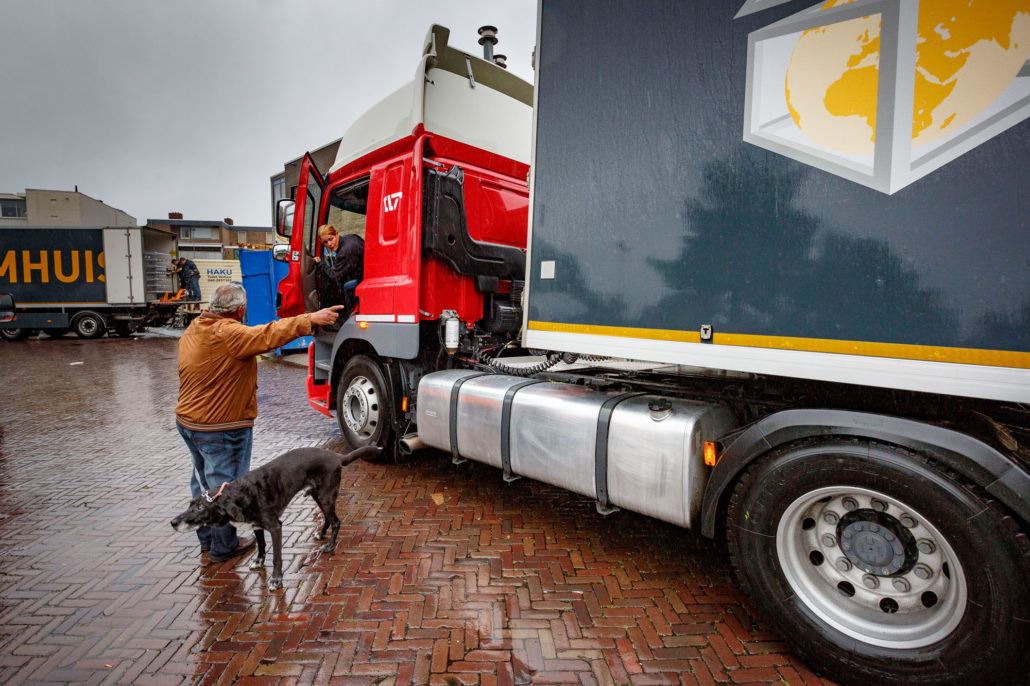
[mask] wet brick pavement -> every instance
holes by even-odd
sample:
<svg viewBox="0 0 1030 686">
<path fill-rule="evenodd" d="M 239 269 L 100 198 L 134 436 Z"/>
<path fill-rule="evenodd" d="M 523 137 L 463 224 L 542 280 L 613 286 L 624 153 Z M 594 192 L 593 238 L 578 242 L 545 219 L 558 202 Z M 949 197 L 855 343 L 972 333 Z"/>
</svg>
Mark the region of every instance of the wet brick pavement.
<svg viewBox="0 0 1030 686">
<path fill-rule="evenodd" d="M 0 684 L 43 683 L 230 684 L 602 684 L 821 683 L 757 620 L 735 585 L 722 548 L 690 532 L 625 512 L 602 519 L 586 499 L 526 479 L 507 486 L 495 469 L 470 463 L 454 468 L 446 456 L 431 452 L 403 464 L 358 463 L 345 469 L 338 511 L 343 522 L 336 554 L 320 554 L 312 538 L 320 518 L 310 500 L 296 502 L 284 516 L 285 591 L 273 594 L 266 589 L 267 572 L 248 572 L 244 559 L 205 567 L 194 535 L 174 533 L 167 522 L 187 503 L 188 458 L 171 416 L 176 390 L 175 340 L 115 339 L 83 342 L 69 338 L 0 344 Z M 312 444 L 344 451 L 336 424 L 306 407 L 303 370 L 294 366 L 264 361 L 260 366 L 260 416 L 255 433 L 255 465 L 289 448 Z"/>
</svg>

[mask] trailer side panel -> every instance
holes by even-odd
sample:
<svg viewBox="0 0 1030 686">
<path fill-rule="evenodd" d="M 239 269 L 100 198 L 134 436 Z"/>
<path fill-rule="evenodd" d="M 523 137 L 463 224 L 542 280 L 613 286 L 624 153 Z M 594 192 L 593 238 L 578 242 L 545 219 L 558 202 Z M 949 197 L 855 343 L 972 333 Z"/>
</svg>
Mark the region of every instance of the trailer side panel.
<svg viewBox="0 0 1030 686">
<path fill-rule="evenodd" d="M 1030 208 L 1025 188 L 1030 187 L 1030 72 L 1026 66 L 1030 27 L 1026 12 L 1003 16 L 976 7 L 957 19 L 962 30 L 930 33 L 935 3 L 921 3 L 924 17 L 902 2 L 819 3 L 797 0 L 735 18 L 744 2 L 686 3 L 675 0 L 574 2 L 542 1 L 526 345 L 811 378 L 1025 401 L 1030 393 Z M 928 73 L 946 92 L 926 84 Z"/>
</svg>

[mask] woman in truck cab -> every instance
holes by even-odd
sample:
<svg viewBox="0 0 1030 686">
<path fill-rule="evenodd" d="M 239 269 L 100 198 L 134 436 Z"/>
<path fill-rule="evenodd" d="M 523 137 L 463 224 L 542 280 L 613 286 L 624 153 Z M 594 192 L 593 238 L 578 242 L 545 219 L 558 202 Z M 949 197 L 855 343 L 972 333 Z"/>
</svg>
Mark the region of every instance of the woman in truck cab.
<svg viewBox="0 0 1030 686">
<path fill-rule="evenodd" d="M 353 235 L 341 236 L 333 225 L 325 224 L 318 228 L 318 235 L 322 247 L 321 256 L 314 257 L 320 306 L 325 307 L 336 304 L 342 304 L 346 306 L 343 319 L 355 309 L 356 304 L 355 289 L 363 275 L 363 264 L 364 242 L 360 237 Z"/>
</svg>

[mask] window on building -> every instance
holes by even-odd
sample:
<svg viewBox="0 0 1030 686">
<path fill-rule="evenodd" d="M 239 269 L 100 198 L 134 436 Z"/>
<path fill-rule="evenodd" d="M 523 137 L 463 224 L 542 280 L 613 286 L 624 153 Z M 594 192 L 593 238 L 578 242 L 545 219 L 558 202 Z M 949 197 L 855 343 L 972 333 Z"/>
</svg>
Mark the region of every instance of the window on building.
<svg viewBox="0 0 1030 686">
<path fill-rule="evenodd" d="M 181 227 L 179 232 L 180 238 L 185 239 L 191 239 L 191 231 L 190 227 Z"/>
<path fill-rule="evenodd" d="M 277 204 L 280 199 L 283 199 L 291 197 L 287 194 L 285 175 L 271 179 L 272 218 L 273 224 L 277 221 Z"/>
<path fill-rule="evenodd" d="M 209 239 L 216 238 L 212 229 L 207 227 L 192 227 L 192 239 Z"/>
<path fill-rule="evenodd" d="M 281 176 L 272 180 L 272 197 L 273 205 L 279 200 L 288 197 L 286 193 L 286 185 L 285 176 Z"/>
<path fill-rule="evenodd" d="M 4 218 L 23 218 L 27 216 L 26 203 L 25 199 L 5 199 L 0 201 L 0 215 Z"/>
</svg>

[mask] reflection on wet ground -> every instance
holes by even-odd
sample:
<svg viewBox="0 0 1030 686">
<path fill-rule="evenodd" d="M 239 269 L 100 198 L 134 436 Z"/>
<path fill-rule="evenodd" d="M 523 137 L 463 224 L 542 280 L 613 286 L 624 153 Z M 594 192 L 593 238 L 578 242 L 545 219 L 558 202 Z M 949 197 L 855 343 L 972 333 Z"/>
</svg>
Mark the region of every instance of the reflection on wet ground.
<svg viewBox="0 0 1030 686">
<path fill-rule="evenodd" d="M 311 500 L 298 501 L 284 514 L 284 591 L 268 593 L 266 572 L 248 571 L 245 559 L 207 566 L 193 534 L 176 534 L 167 523 L 188 500 L 189 461 L 172 419 L 176 387 L 175 341 L 159 339 L 56 340 L 0 345 L 0 683 L 481 684 L 664 684 L 732 682 L 819 683 L 754 616 L 735 585 L 721 548 L 689 532 L 625 512 L 602 519 L 588 500 L 526 479 L 507 486 L 493 468 L 472 464 L 455 467 L 441 454 L 429 452 L 402 464 L 357 463 L 345 469 L 338 511 L 343 522 L 336 554 L 322 554 L 312 539 L 321 518 Z M 307 408 L 303 368 L 265 361 L 259 365 L 260 418 L 255 431 L 255 465 L 293 447 L 316 444 L 344 452 L 336 423 Z"/>
</svg>

